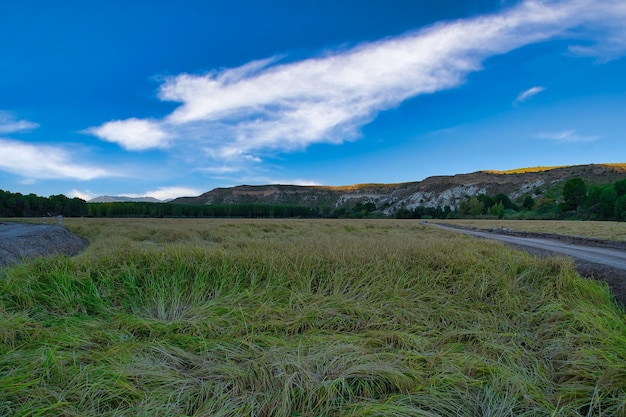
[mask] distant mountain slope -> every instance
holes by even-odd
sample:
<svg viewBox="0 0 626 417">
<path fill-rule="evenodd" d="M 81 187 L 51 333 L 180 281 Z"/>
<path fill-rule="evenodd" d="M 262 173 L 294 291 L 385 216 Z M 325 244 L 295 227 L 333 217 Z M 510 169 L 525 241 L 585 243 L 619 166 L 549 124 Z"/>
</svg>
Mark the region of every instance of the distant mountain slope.
<svg viewBox="0 0 626 417">
<path fill-rule="evenodd" d="M 607 184 L 626 178 L 626 164 L 592 164 L 561 167 L 537 167 L 506 171 L 481 171 L 468 174 L 428 177 L 422 181 L 393 184 L 363 184 L 348 186 L 322 186 L 266 185 L 255 186 L 245 185 L 228 188 L 216 188 L 197 197 L 187 197 L 175 199 L 172 203 L 187 204 L 225 204 L 246 203 L 269 204 L 289 204 L 312 207 L 351 207 L 359 203 L 372 202 L 387 215 L 402 207 L 411 210 L 417 207 L 442 207 L 449 206 L 454 209 L 469 196 L 505 194 L 512 200 L 537 191 L 543 191 L 556 185 L 563 184 L 570 178 L 581 177 L 587 184 Z"/>
<path fill-rule="evenodd" d="M 87 202 L 92 203 L 99 203 L 122 202 L 149 202 L 160 203 L 164 202 L 164 201 L 151 197 L 138 197 L 138 198 L 119 196 L 99 196 L 99 197 L 92 199 Z"/>
</svg>

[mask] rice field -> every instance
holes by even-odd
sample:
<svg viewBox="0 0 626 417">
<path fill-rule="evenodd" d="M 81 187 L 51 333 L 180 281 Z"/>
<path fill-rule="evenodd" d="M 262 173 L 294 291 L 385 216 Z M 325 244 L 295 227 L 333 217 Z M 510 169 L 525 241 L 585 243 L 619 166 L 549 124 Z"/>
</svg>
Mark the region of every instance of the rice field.
<svg viewBox="0 0 626 417">
<path fill-rule="evenodd" d="M 419 221 L 114 219 L 66 219 L 63 224 L 92 243 L 89 249 L 75 258 L 39 259 L 0 271 L 0 416 L 609 416 L 626 415 L 626 313 L 614 303 L 606 285 L 580 278 L 567 258 L 537 258 L 501 244 L 421 225 Z"/>
</svg>

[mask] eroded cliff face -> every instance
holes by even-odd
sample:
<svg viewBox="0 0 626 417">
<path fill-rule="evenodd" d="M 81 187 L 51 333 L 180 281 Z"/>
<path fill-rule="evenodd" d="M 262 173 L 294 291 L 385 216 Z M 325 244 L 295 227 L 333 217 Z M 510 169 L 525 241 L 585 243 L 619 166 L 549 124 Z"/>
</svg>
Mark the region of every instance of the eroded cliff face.
<svg viewBox="0 0 626 417">
<path fill-rule="evenodd" d="M 452 210 L 469 197 L 485 194 L 490 195 L 505 194 L 512 200 L 564 183 L 571 178 L 579 177 L 589 184 L 607 184 L 626 178 L 626 164 L 613 164 L 599 165 L 595 164 L 553 168 L 534 168 L 523 170 L 501 172 L 497 171 L 481 171 L 473 173 L 450 176 L 432 176 L 421 181 L 395 184 L 363 184 L 337 187 L 325 186 L 268 185 L 254 186 L 245 185 L 228 188 L 218 188 L 196 197 L 187 197 L 174 200 L 173 203 L 202 204 L 228 204 L 245 203 L 268 204 L 290 204 L 310 207 L 331 208 L 352 207 L 359 203 L 372 203 L 387 216 L 401 208 L 412 210 L 418 207 L 442 207 L 449 206 Z"/>
</svg>

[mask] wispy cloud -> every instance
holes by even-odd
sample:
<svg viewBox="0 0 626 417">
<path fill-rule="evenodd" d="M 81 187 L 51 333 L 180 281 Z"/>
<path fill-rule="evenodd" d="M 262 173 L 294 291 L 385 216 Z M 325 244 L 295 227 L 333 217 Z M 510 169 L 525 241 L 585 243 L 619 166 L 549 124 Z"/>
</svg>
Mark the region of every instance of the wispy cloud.
<svg viewBox="0 0 626 417">
<path fill-rule="evenodd" d="M 542 92 L 545 91 L 545 88 L 540 86 L 534 86 L 523 92 L 518 95 L 514 102 L 514 105 L 517 105 Z"/>
<path fill-rule="evenodd" d="M 95 178 L 116 176 L 115 174 L 99 167 L 74 163 L 72 154 L 61 148 L 45 145 L 35 145 L 13 140 L 0 139 L 0 170 L 6 171 L 21 176 L 30 180 L 45 179 L 65 179 L 90 180 Z"/>
<path fill-rule="evenodd" d="M 312 186 L 317 186 L 322 185 L 320 182 L 308 179 L 300 178 L 283 178 L 268 176 L 257 175 L 251 176 L 247 176 L 243 176 L 228 178 L 223 178 L 224 182 L 229 181 L 231 186 L 235 186 L 243 184 L 252 185 L 261 185 L 274 184 L 289 185 Z"/>
<path fill-rule="evenodd" d="M 240 167 L 236 167 L 232 166 L 223 165 L 221 166 L 213 166 L 199 169 L 202 171 L 208 172 L 214 174 L 231 174 L 237 172 L 238 172 L 242 169 Z"/>
<path fill-rule="evenodd" d="M 600 136 L 594 135 L 582 135 L 578 134 L 575 130 L 564 130 L 566 131 L 551 132 L 547 132 L 537 133 L 536 136 L 537 138 L 550 140 L 562 142 L 579 143 L 593 142 L 601 138 Z"/>
<path fill-rule="evenodd" d="M 12 113 L 5 111 L 0 111 L 0 134 L 8 134 L 23 131 L 31 130 L 35 129 L 40 126 L 36 123 L 25 120 L 18 120 Z"/>
<path fill-rule="evenodd" d="M 158 96 L 161 100 L 182 103 L 172 113 L 160 120 L 129 119 L 110 122 L 88 130 L 102 139 L 117 143 L 129 150 L 140 150 L 157 147 L 173 146 L 209 150 L 205 155 L 214 160 L 255 158 L 254 154 L 266 150 L 287 151 L 304 148 L 314 143 L 340 143 L 358 138 L 361 127 L 374 119 L 379 112 L 396 107 L 409 98 L 453 88 L 464 83 L 468 74 L 481 69 L 481 64 L 486 58 L 558 36 L 575 36 L 588 28 L 613 33 L 626 16 L 623 0 L 609 0 L 599 3 L 592 0 L 527 0 L 499 13 L 443 23 L 400 36 L 359 45 L 350 49 L 296 62 L 281 64 L 279 56 L 249 63 L 238 68 L 213 71 L 204 75 L 181 74 L 169 78 L 161 85 Z M 522 101 L 540 92 L 543 87 L 534 87 L 521 94 L 518 100 Z"/>
<path fill-rule="evenodd" d="M 270 184 L 287 184 L 291 185 L 310 186 L 317 186 L 322 185 L 322 184 L 316 181 L 298 178 L 294 179 L 279 179 L 269 180 L 265 183 Z"/>
<path fill-rule="evenodd" d="M 626 3 L 622 0 L 604 0 L 594 2 L 595 7 L 591 7 L 586 10 L 587 18 L 589 22 L 588 26 L 593 32 L 591 37 L 584 43 L 570 45 L 568 49 L 573 55 L 595 57 L 601 64 L 623 56 L 626 49 L 626 25 L 624 25 L 624 19 L 626 15 Z"/>
</svg>

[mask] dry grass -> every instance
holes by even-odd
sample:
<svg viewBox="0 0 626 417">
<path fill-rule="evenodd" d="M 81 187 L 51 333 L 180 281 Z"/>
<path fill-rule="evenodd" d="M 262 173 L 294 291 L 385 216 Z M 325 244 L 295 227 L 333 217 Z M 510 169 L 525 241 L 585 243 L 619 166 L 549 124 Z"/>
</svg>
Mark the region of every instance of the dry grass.
<svg viewBox="0 0 626 417">
<path fill-rule="evenodd" d="M 67 219 L 67 227 L 92 241 L 92 247 L 78 257 L 40 260 L 0 271 L 0 415 L 37 416 L 322 416 L 613 416 L 626 414 L 626 314 L 615 305 L 606 286 L 579 278 L 570 262 L 562 258 L 538 259 L 495 242 L 477 241 L 471 237 L 420 225 L 417 221 L 194 220 L 137 220 Z"/>
<path fill-rule="evenodd" d="M 479 220 L 463 219 L 461 220 L 436 220 L 441 223 L 457 225 L 479 229 L 506 228 L 513 230 L 520 231 L 557 234 L 561 235 L 582 237 L 606 240 L 619 241 L 626 241 L 626 222 L 592 221 L 570 221 L 548 220 L 505 220 L 481 219 Z"/>
<path fill-rule="evenodd" d="M 496 170 L 485 170 L 484 172 L 495 174 L 518 174 L 538 172 L 542 172 L 560 168 L 565 168 L 569 166 L 538 166 L 536 167 L 530 167 L 520 168 L 502 171 Z"/>
<path fill-rule="evenodd" d="M 483 172 L 498 174 L 517 174 L 549 171 L 554 169 L 572 167 L 570 166 L 539 166 L 535 167 L 529 167 L 507 170 L 503 171 L 493 170 L 487 170 Z M 616 170 L 626 171 L 626 163 L 606 163 L 604 164 L 596 164 L 602 166 L 610 167 Z"/>
</svg>

